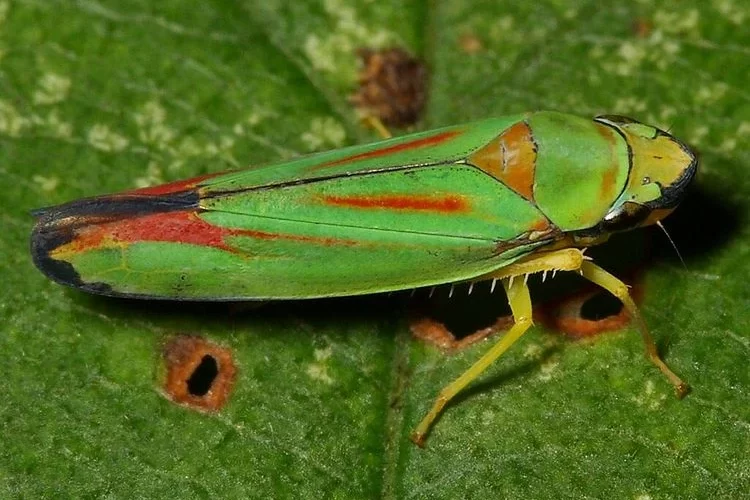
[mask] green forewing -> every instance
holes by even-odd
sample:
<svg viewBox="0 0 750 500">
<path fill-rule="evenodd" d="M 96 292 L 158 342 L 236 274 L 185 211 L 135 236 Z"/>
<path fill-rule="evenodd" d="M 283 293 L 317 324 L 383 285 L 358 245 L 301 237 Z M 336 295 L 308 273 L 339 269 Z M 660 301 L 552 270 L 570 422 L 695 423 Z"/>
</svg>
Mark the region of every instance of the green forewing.
<svg viewBox="0 0 750 500">
<path fill-rule="evenodd" d="M 311 155 L 286 162 L 230 173 L 212 178 L 202 183 L 207 192 L 242 189 L 302 181 L 315 178 L 351 175 L 368 171 L 409 166 L 451 163 L 463 159 L 473 151 L 490 141 L 507 127 L 520 120 L 524 119 L 526 115 L 513 115 L 505 117 L 489 119 L 475 123 L 449 127 L 418 133 L 365 145 L 353 146 Z"/>
<path fill-rule="evenodd" d="M 299 221 L 334 227 L 341 226 L 339 233 L 346 234 L 346 227 L 366 228 L 405 233 L 400 238 L 405 241 L 419 233 L 476 239 L 488 242 L 508 241 L 529 230 L 542 216 L 533 205 L 493 178 L 473 166 L 460 164 L 451 164 L 385 171 L 352 177 L 337 177 L 275 188 L 249 191 L 243 197 L 235 195 L 205 198 L 200 205 L 207 210 L 201 217 L 223 226 L 250 229 L 258 223 L 253 219 L 236 217 L 236 213 L 264 217 L 279 221 Z M 232 217 L 231 223 L 239 226 L 229 226 L 228 216 Z"/>
<path fill-rule="evenodd" d="M 132 236 L 125 245 L 98 245 L 88 250 L 70 252 L 65 257 L 85 283 L 105 283 L 117 294 L 195 299 L 296 298 L 361 294 L 438 284 L 472 278 L 504 266 L 548 241 L 529 242 L 525 235 L 547 220 L 533 204 L 484 171 L 464 162 L 471 153 L 486 145 L 523 116 L 514 116 L 422 133 L 391 140 L 314 155 L 285 163 L 220 175 L 201 181 L 197 186 L 199 210 L 159 213 L 102 223 L 99 232 L 122 239 L 136 227 L 149 237 Z M 160 242 L 164 230 L 151 230 L 160 224 L 178 238 Z M 206 235 L 192 239 L 190 231 L 205 231 Z"/>
<path fill-rule="evenodd" d="M 86 281 L 111 283 L 118 292 L 128 294 L 145 294 L 158 297 L 217 299 L 250 298 L 259 299 L 320 297 L 369 293 L 437 284 L 471 278 L 510 262 L 534 247 L 515 247 L 498 255 L 492 242 L 468 241 L 462 238 L 416 235 L 405 237 L 404 233 L 375 231 L 352 228 L 346 231 L 346 240 L 341 240 L 341 232 L 334 227 L 296 223 L 280 223 L 257 219 L 255 227 L 298 235 L 292 238 L 261 238 L 238 236 L 228 238 L 228 243 L 238 251 L 228 252 L 214 248 L 158 242 L 136 243 L 121 251 L 101 251 L 71 260 Z M 231 214 L 221 218 L 232 225 Z M 299 237 L 313 232 L 316 236 Z"/>
</svg>

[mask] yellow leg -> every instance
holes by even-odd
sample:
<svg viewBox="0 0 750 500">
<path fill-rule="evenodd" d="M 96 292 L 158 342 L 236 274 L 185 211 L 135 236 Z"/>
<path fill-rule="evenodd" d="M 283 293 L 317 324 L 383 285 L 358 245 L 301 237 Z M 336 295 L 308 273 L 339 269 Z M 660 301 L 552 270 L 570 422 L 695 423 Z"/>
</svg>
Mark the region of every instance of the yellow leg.
<svg viewBox="0 0 750 500">
<path fill-rule="evenodd" d="M 630 296 L 626 285 L 620 280 L 592 262 L 583 255 L 583 251 L 573 248 L 568 248 L 535 255 L 521 260 L 480 278 L 481 279 L 511 277 L 523 274 L 528 274 L 553 270 L 570 271 L 577 271 L 585 278 L 610 292 L 621 301 L 639 328 L 643 339 L 648 359 L 664 373 L 675 388 L 678 398 L 684 397 L 689 391 L 689 386 L 672 371 L 659 356 L 657 348 L 650 334 L 647 326 L 634 302 Z"/>
<path fill-rule="evenodd" d="M 582 250 L 574 248 L 566 248 L 532 256 L 518 261 L 486 275 L 481 276 L 472 281 L 480 281 L 490 279 L 512 278 L 519 276 L 541 272 L 554 271 L 577 271 L 581 268 L 582 264 L 588 257 L 584 256 Z"/>
<path fill-rule="evenodd" d="M 665 363 L 659 356 L 656 346 L 636 305 L 630 296 L 626 285 L 617 278 L 592 262 L 583 262 L 580 271 L 585 278 L 607 290 L 619 299 L 638 326 L 644 342 L 648 359 L 658 367 L 667 377 L 675 388 L 678 398 L 684 397 L 689 391 L 689 386 L 678 377 Z"/>
<path fill-rule="evenodd" d="M 637 324 L 644 342 L 647 356 L 667 377 L 676 389 L 678 397 L 683 397 L 689 390 L 688 385 L 672 372 L 659 356 L 656 346 L 643 319 L 640 314 L 624 283 L 592 262 L 579 249 L 568 248 L 535 255 L 518 261 L 503 268 L 479 277 L 474 280 L 500 279 L 506 291 L 515 322 L 514 326 L 473 365 L 454 381 L 442 389 L 428 414 L 424 417 L 410 436 L 417 445 L 423 446 L 426 435 L 434 422 L 448 401 L 479 376 L 513 344 L 517 341 L 532 324 L 532 308 L 528 290 L 523 276 L 531 273 L 553 271 L 575 271 L 580 273 L 583 277 L 607 290 L 619 299 Z"/>
<path fill-rule="evenodd" d="M 428 414 L 422 420 L 410 436 L 411 440 L 419 446 L 423 446 L 425 438 L 432 424 L 448 401 L 475 379 L 483 373 L 485 369 L 500 357 L 509 347 L 515 343 L 532 324 L 532 308 L 528 288 L 523 279 L 518 279 L 511 283 L 511 278 L 505 278 L 503 282 L 515 322 L 514 326 L 487 352 L 465 372 L 450 384 L 442 389 Z"/>
<path fill-rule="evenodd" d="M 382 122 L 379 118 L 378 118 L 369 114 L 362 117 L 361 120 L 365 125 L 371 127 L 384 139 L 388 139 L 392 138 L 392 134 Z"/>
</svg>

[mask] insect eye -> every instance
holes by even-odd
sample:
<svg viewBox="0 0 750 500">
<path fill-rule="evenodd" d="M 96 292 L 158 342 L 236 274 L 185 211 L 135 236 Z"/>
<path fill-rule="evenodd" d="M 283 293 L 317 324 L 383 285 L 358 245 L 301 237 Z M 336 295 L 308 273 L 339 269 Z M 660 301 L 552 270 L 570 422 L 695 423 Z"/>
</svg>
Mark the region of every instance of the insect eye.
<svg viewBox="0 0 750 500">
<path fill-rule="evenodd" d="M 601 224 L 604 230 L 612 232 L 628 230 L 640 226 L 648 217 L 651 211 L 647 206 L 633 202 L 626 202 L 609 213 L 603 219 Z"/>
</svg>

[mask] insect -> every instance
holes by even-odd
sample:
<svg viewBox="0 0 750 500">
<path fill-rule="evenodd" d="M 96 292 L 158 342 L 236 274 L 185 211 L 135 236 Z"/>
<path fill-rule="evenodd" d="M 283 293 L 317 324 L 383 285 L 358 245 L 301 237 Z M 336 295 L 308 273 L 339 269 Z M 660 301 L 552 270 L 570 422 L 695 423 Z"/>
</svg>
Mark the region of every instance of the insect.
<svg viewBox="0 0 750 500">
<path fill-rule="evenodd" d="M 682 397 L 688 386 L 662 362 L 647 328 L 624 283 L 585 257 L 582 249 L 606 241 L 610 234 L 656 223 L 676 207 L 697 170 L 697 157 L 686 145 L 662 130 L 619 116 L 598 116 L 592 120 L 555 112 L 534 112 L 450 127 L 317 154 L 263 167 L 205 176 L 159 186 L 84 199 L 37 211 L 30 247 L 36 266 L 53 281 L 88 292 L 110 296 L 178 300 L 224 300 L 297 299 L 377 293 L 458 282 L 498 281 L 506 292 L 516 324 L 472 366 L 444 389 L 411 436 L 420 445 L 443 406 L 509 348 L 532 324 L 531 302 L 525 280 L 527 274 L 549 271 L 574 271 L 620 298 L 641 332 L 649 359 L 666 375 Z"/>
</svg>

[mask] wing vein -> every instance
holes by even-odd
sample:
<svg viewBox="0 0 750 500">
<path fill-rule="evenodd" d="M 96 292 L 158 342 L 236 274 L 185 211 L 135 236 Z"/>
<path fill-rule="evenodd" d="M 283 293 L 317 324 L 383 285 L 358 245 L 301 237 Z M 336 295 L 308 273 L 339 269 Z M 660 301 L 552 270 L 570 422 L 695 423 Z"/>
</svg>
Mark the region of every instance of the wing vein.
<svg viewBox="0 0 750 500">
<path fill-rule="evenodd" d="M 366 226 L 360 226 L 349 224 L 340 224 L 328 222 L 321 222 L 290 218 L 283 218 L 276 216 L 267 216 L 256 214 L 250 214 L 237 211 L 226 210 L 224 209 L 220 210 L 213 208 L 200 207 L 201 211 L 223 213 L 248 217 L 287 222 L 307 224 L 329 227 L 351 228 L 378 231 L 386 233 L 411 234 L 457 239 L 458 240 L 467 240 L 495 244 L 497 240 L 489 238 L 483 238 L 437 233 L 415 231 L 399 230 Z"/>
</svg>

